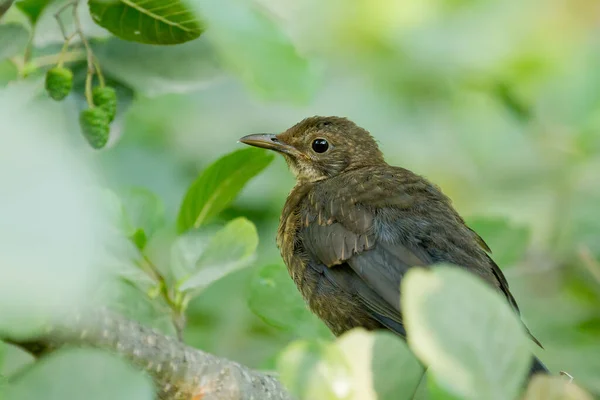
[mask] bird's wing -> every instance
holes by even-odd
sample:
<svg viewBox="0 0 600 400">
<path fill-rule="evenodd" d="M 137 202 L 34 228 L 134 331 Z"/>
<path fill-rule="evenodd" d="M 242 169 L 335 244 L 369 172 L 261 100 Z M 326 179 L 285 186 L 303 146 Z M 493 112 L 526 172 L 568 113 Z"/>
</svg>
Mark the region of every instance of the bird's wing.
<svg viewBox="0 0 600 400">
<path fill-rule="evenodd" d="M 401 335 L 405 336 L 400 309 L 400 281 L 405 272 L 413 266 L 423 266 L 431 264 L 432 260 L 422 249 L 409 247 L 400 243 L 390 244 L 381 241 L 375 229 L 376 218 L 372 210 L 357 203 L 357 191 L 343 189 L 332 199 L 317 192 L 311 193 L 301 210 L 301 228 L 299 233 L 305 250 L 325 266 L 320 272 L 336 287 L 355 296 L 369 311 L 372 317 L 385 326 Z"/>
<path fill-rule="evenodd" d="M 299 234 L 306 251 L 327 266 L 323 274 L 342 290 L 351 292 L 369 309 L 374 318 L 398 333 L 404 334 L 400 309 L 400 281 L 410 267 L 426 266 L 439 262 L 448 262 L 463 266 L 482 277 L 505 294 L 509 302 L 519 312 L 503 274 L 487 254 L 489 249 L 483 240 L 467 227 L 462 219 L 451 206 L 449 200 L 434 186 L 408 171 L 390 168 L 385 170 L 374 170 L 367 174 L 345 176 L 343 184 L 338 184 L 335 193 L 327 192 L 333 185 L 317 186 L 308 196 L 300 212 L 302 224 Z M 350 270 L 356 279 L 349 279 L 347 272 L 341 274 L 340 269 Z"/>
</svg>

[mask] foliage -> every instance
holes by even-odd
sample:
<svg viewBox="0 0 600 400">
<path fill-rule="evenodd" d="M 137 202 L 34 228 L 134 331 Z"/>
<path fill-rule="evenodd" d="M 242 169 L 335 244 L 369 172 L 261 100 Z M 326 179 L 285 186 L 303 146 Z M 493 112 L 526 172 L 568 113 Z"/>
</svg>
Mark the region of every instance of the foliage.
<svg viewBox="0 0 600 400">
<path fill-rule="evenodd" d="M 248 181 L 267 166 L 273 160 L 273 155 L 257 149 L 250 148 L 237 151 L 225 158 L 219 160 L 209 167 L 203 175 L 199 176 L 189 189 L 183 201 L 178 218 L 178 227 L 180 231 L 185 231 L 191 228 L 198 228 L 204 224 L 212 217 L 227 207 Z"/>
<path fill-rule="evenodd" d="M 0 332 L 22 337 L 34 334 L 71 305 L 94 307 L 99 303 L 200 348 L 263 369 L 275 369 L 298 399 L 438 399 L 503 398 L 587 400 L 600 394 L 599 362 L 600 306 L 600 49 L 598 45 L 598 1 L 398 1 L 152 0 L 18 0 L 0 3 L 0 244 Z M 448 194 L 469 225 L 491 247 L 491 256 L 506 274 L 526 324 L 546 349 L 535 348 L 503 300 L 474 278 L 450 266 L 408 273 L 401 292 L 409 343 L 388 333 L 354 330 L 337 339 L 307 308 L 282 262 L 274 241 L 279 212 L 294 181 L 280 158 L 259 149 L 236 149 L 237 138 L 254 132 L 279 132 L 309 114 L 339 114 L 355 120 L 375 135 L 388 161 L 428 177 Z M 0 342 L 0 398 L 70 398 L 66 390 L 104 398 L 151 398 L 147 381 L 124 364 L 100 352 L 68 350 L 34 363 L 13 347 Z M 563 369 L 575 377 L 574 385 L 559 376 L 523 381 L 533 352 L 556 373 Z M 59 70 L 63 79 L 45 92 L 45 76 Z"/>
</svg>

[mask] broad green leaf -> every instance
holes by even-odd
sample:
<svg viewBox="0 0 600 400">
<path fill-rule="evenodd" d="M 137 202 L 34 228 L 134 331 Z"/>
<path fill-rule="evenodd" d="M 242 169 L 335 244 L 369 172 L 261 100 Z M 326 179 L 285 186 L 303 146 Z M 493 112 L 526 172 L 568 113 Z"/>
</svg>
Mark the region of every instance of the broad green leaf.
<svg viewBox="0 0 600 400">
<path fill-rule="evenodd" d="M 89 5 L 91 15 L 95 22 L 121 39 L 148 44 L 163 45 L 183 43 L 195 39 L 200 36 L 204 29 L 201 23 L 181 0 L 90 0 Z"/>
<path fill-rule="evenodd" d="M 170 248 L 166 251 L 170 254 L 169 263 L 169 267 L 170 273 L 174 278 L 176 282 L 182 282 L 187 279 L 197 271 L 197 263 L 211 241 L 219 230 L 213 227 L 208 227 L 200 229 L 187 231 L 183 234 L 174 237 L 171 243 Z"/>
<path fill-rule="evenodd" d="M 154 233 L 158 229 L 164 225 L 165 219 L 164 212 L 165 214 L 164 206 L 160 198 L 148 190 L 143 188 L 130 188 L 120 193 L 123 210 L 123 228 L 125 233 L 136 245 L 140 249 L 144 248 L 148 240 Z"/>
<path fill-rule="evenodd" d="M 8 83 L 17 79 L 19 75 L 19 72 L 16 66 L 9 60 L 0 61 L 0 87 L 5 87 Z"/>
<path fill-rule="evenodd" d="M 352 373 L 351 400 L 379 400 L 383 399 L 406 400 L 412 399 L 420 382 L 423 372 L 423 368 L 402 340 L 387 332 L 369 332 L 361 328 L 356 328 L 344 334 L 335 342 L 336 346 L 342 350 Z"/>
<path fill-rule="evenodd" d="M 593 400 L 592 396 L 572 382 L 569 382 L 565 377 L 557 376 L 536 375 L 530 382 L 528 386 L 523 400 Z"/>
<path fill-rule="evenodd" d="M 116 38 L 112 38 L 107 41 L 93 43 L 94 53 L 98 58 L 105 73 L 126 84 L 140 93 L 150 96 L 155 96 L 172 93 L 186 93 L 200 90 L 224 75 L 214 51 L 204 38 L 175 46 L 152 46 L 126 41 Z M 139 61 L 142 60 L 152 60 L 151 64 Z"/>
<path fill-rule="evenodd" d="M 214 235 L 203 250 L 199 258 L 195 263 L 194 270 L 189 278 L 183 281 L 179 287 L 180 291 L 200 291 L 215 281 L 236 270 L 246 266 L 253 260 L 258 243 L 258 235 L 255 227 L 253 223 L 245 218 L 241 217 L 231 221 Z"/>
<path fill-rule="evenodd" d="M 370 332 L 360 328 L 356 328 L 339 337 L 335 342 L 301 341 L 294 342 L 282 353 L 278 361 L 278 368 L 282 380 L 290 390 L 302 400 L 336 399 L 355 400 L 407 400 L 412 399 L 423 375 L 423 368 L 402 339 L 388 332 Z"/>
<path fill-rule="evenodd" d="M 501 268 L 506 268 L 512 266 L 521 259 L 529 243 L 530 237 L 530 230 L 526 227 L 513 224 L 507 218 L 497 217 L 475 217 L 466 219 L 467 225 L 483 238 L 492 251 L 492 257 Z"/>
<path fill-rule="evenodd" d="M 403 279 L 401 292 L 405 323 L 410 347 L 429 369 L 442 388 L 465 399 L 514 399 L 520 391 L 531 362 L 530 343 L 521 322 L 502 296 L 474 275 L 458 267 L 442 266 L 431 270 L 413 269 Z"/>
<path fill-rule="evenodd" d="M 190 186 L 181 205 L 178 218 L 178 230 L 183 232 L 191 228 L 197 228 L 201 226 L 228 206 L 235 198 L 249 180 L 261 172 L 273 160 L 274 155 L 262 149 L 246 148 L 231 153 L 219 159 L 207 168 Z"/>
<path fill-rule="evenodd" d="M 201 16 L 207 20 L 211 30 L 207 36 L 214 44 L 227 66 L 234 72 L 252 89 L 265 98 L 273 100 L 294 100 L 298 102 L 307 102 L 312 96 L 317 86 L 315 72 L 308 60 L 298 53 L 292 42 L 255 2 L 240 0 L 223 0 L 216 2 L 209 0 L 188 0 Z"/>
<path fill-rule="evenodd" d="M 268 324 L 293 333 L 299 337 L 307 338 L 321 338 L 325 339 L 333 337 L 327 328 L 315 315 L 311 313 L 292 280 L 285 266 L 281 265 L 268 265 L 259 269 L 250 282 L 248 305 L 255 314 Z"/>
<path fill-rule="evenodd" d="M 154 398 L 153 387 L 149 377 L 135 369 L 124 360 L 115 355 L 108 354 L 99 350 L 85 349 L 64 349 L 51 354 L 43 358 L 7 387 L 5 400 L 54 400 L 77 399 L 98 400 L 105 399 L 150 400 Z"/>
<path fill-rule="evenodd" d="M 378 400 L 393 400 L 412 399 L 420 383 L 424 373 L 423 367 L 410 350 L 404 340 L 389 332 L 383 331 L 373 333 L 372 358 L 370 365 L 372 369 L 373 384 Z"/>
<path fill-rule="evenodd" d="M 280 355 L 277 362 L 277 368 L 281 380 L 289 391 L 299 400 L 354 400 L 352 396 L 352 371 L 341 349 L 334 344 L 314 341 L 296 341 L 287 347 Z"/>
<path fill-rule="evenodd" d="M 16 23 L 10 23 L 6 24 L 0 25 L 0 48 L 0 61 L 7 59 L 16 55 L 23 51 L 27 45 L 29 38 L 29 32 L 23 25 Z"/>
<path fill-rule="evenodd" d="M 0 118 L 5 128 L 0 130 L 0 191 L 8 195 L 0 196 L 0 237 L 1 248 L 0 259 L 0 331 L 16 336 L 35 334 L 49 319 L 58 317 L 75 304 L 83 308 L 88 305 L 89 293 L 102 279 L 96 263 L 108 240 L 106 233 L 106 219 L 100 209 L 98 200 L 86 189 L 96 185 L 90 167 L 74 149 L 62 140 L 65 136 L 61 126 L 50 112 L 31 100 L 43 85 L 41 81 L 27 79 L 0 90 Z"/>
<path fill-rule="evenodd" d="M 432 374 L 427 374 L 425 382 L 426 395 L 428 400 L 461 400 L 461 398 L 453 395 L 449 393 L 449 392 L 439 385 L 435 378 Z"/>
<path fill-rule="evenodd" d="M 32 25 L 36 24 L 40 16 L 45 9 L 53 0 L 18 0 L 15 4 L 30 20 Z"/>
<path fill-rule="evenodd" d="M 171 315 L 171 310 L 161 297 L 156 292 L 156 297 L 149 297 L 155 287 L 140 270 L 138 275 L 134 275 L 135 270 L 131 269 L 128 273 L 124 273 L 123 277 L 114 279 L 109 285 L 104 285 L 101 289 L 101 295 L 104 296 L 102 304 L 114 311 L 126 317 L 158 330 L 167 335 L 175 336 L 175 331 Z"/>
</svg>

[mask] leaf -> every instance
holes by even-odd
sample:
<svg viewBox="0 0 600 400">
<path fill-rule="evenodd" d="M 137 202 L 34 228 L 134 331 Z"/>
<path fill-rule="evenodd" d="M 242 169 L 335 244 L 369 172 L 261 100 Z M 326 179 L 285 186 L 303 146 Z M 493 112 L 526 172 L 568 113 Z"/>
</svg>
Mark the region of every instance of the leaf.
<svg viewBox="0 0 600 400">
<path fill-rule="evenodd" d="M 402 339 L 388 332 L 378 331 L 367 331 L 361 328 L 356 328 L 342 335 L 334 342 L 329 343 L 318 341 L 298 341 L 291 344 L 279 357 L 277 365 L 280 376 L 287 388 L 301 399 L 320 400 L 338 399 L 353 400 L 405 400 L 412 399 L 422 377 L 424 370 Z"/>
<path fill-rule="evenodd" d="M 196 265 L 201 256 L 206 249 L 209 243 L 214 236 L 216 231 L 212 229 L 201 229 L 188 231 L 181 235 L 175 237 L 170 246 L 169 252 L 170 254 L 169 262 L 170 268 L 170 273 L 176 281 L 182 282 L 191 276 L 196 270 Z"/>
<path fill-rule="evenodd" d="M 0 25 L 0 43 L 0 61 L 13 57 L 23 51 L 26 47 L 29 40 L 29 31 L 22 25 L 18 23 L 8 23 L 6 24 Z"/>
<path fill-rule="evenodd" d="M 461 400 L 461 398 L 452 395 L 447 391 L 439 385 L 435 378 L 432 374 L 427 374 L 427 378 L 425 382 L 425 387 L 427 391 L 427 398 L 430 400 Z"/>
<path fill-rule="evenodd" d="M 183 43 L 198 38 L 205 28 L 181 0 L 115 0 L 111 1 L 103 0 L 89 0 L 89 6 L 92 17 L 95 22 L 121 39 L 140 43 L 162 45 Z"/>
<path fill-rule="evenodd" d="M 233 152 L 219 159 L 207 168 L 192 184 L 188 189 L 180 208 L 178 219 L 178 230 L 183 232 L 191 228 L 198 228 L 229 205 L 249 180 L 261 172 L 273 160 L 274 155 L 260 149 L 248 148 Z"/>
<path fill-rule="evenodd" d="M 207 36 L 214 44 L 226 65 L 249 87 L 265 98 L 272 100 L 293 100 L 299 102 L 307 102 L 312 96 L 317 86 L 315 72 L 307 59 L 300 55 L 289 38 L 253 2 L 241 0 L 223 0 L 216 2 L 209 0 L 189 0 L 189 2 L 210 25 L 210 30 Z"/>
<path fill-rule="evenodd" d="M 381 331 L 369 332 L 361 328 L 355 328 L 341 336 L 335 343 L 343 352 L 352 371 L 352 400 L 382 400 L 386 399 L 395 400 L 409 400 L 413 398 L 424 372 L 423 368 L 404 342 L 398 337 L 388 332 Z"/>
<path fill-rule="evenodd" d="M 123 273 L 121 279 L 114 279 L 110 285 L 103 285 L 101 293 L 104 299 L 102 304 L 123 316 L 136 321 L 146 326 L 154 328 L 167 335 L 175 336 L 176 334 L 171 316 L 171 311 L 168 305 L 160 298 L 150 298 L 148 292 L 154 287 L 147 276 L 140 271 L 137 275 L 135 270 L 132 268 Z"/>
<path fill-rule="evenodd" d="M 32 25 L 36 25 L 39 18 L 45 9 L 53 0 L 18 0 L 15 4 L 23 13 L 27 15 Z"/>
<path fill-rule="evenodd" d="M 410 348 L 429 368 L 430 372 L 443 389 L 464 399 L 513 399 L 518 395 L 531 362 L 530 344 L 521 322 L 503 298 L 494 290 L 474 275 L 457 267 L 445 266 L 431 270 L 411 269 L 402 281 L 401 300 Z"/>
<path fill-rule="evenodd" d="M 377 331 L 372 334 L 374 340 L 372 352 L 373 354 L 370 365 L 372 370 L 373 384 L 378 400 L 393 400 L 412 399 L 419 385 L 424 373 L 423 367 L 408 347 L 405 341 L 390 332 L 384 331 Z"/>
<path fill-rule="evenodd" d="M 258 235 L 255 227 L 253 223 L 245 218 L 241 217 L 231 221 L 223 228 L 215 234 L 208 244 L 195 264 L 194 270 L 194 274 L 183 282 L 179 287 L 180 291 L 202 290 L 213 282 L 236 270 L 248 265 L 255 253 L 258 243 Z"/>
<path fill-rule="evenodd" d="M 74 304 L 83 309 L 89 305 L 89 292 L 104 280 L 97 266 L 97 259 L 109 240 L 104 216 L 99 211 L 99 201 L 87 188 L 97 186 L 90 167 L 73 148 L 64 141 L 64 129 L 56 119 L 56 113 L 40 104 L 32 103 L 32 99 L 43 87 L 43 81 L 38 79 L 20 81 L 0 90 L 0 120 L 5 128 L 0 130 L 0 191 L 8 195 L 0 195 L 0 242 L 2 246 L 0 259 L 0 331 L 15 338 L 33 335 L 50 319 L 58 318 Z"/>
<path fill-rule="evenodd" d="M 592 400 L 592 396 L 579 387 L 575 384 L 563 377 L 557 376 L 535 375 L 528 386 L 523 400 Z"/>
<path fill-rule="evenodd" d="M 251 310 L 266 323 L 286 331 L 292 332 L 300 338 L 332 338 L 332 335 L 326 327 L 315 315 L 311 313 L 288 273 L 284 265 L 268 265 L 259 269 L 250 282 L 248 305 Z"/>
<path fill-rule="evenodd" d="M 77 399 L 98 400 L 110 399 L 145 400 L 150 400 L 154 398 L 153 387 L 150 379 L 141 372 L 136 370 L 124 360 L 115 355 L 108 354 L 99 350 L 85 349 L 63 349 L 55 352 L 43 358 L 6 388 L 6 400 L 36 400 L 40 399 L 51 400 Z"/>
<path fill-rule="evenodd" d="M 497 217 L 473 217 L 467 219 L 467 225 L 481 236 L 488 245 L 492 251 L 492 257 L 499 266 L 503 268 L 509 267 L 513 265 L 521 259 L 526 250 L 530 240 L 530 230 L 526 227 L 513 224 L 507 218 Z"/>
<path fill-rule="evenodd" d="M 149 96 L 155 96 L 171 93 L 187 93 L 201 89 L 224 75 L 222 69 L 215 53 L 204 38 L 175 46 L 150 46 L 142 44 L 124 41 L 114 37 L 106 41 L 93 43 L 94 54 L 98 57 L 104 72 L 124 83 L 139 92 Z M 153 60 L 150 64 L 139 60 Z M 119 101 L 123 98 L 119 95 Z"/>
<path fill-rule="evenodd" d="M 147 241 L 165 222 L 165 210 L 162 201 L 155 194 L 144 188 L 130 188 L 120 193 L 123 210 L 123 228 L 126 235 L 136 244 L 139 249 L 143 249 L 146 245 Z"/>
<path fill-rule="evenodd" d="M 336 345 L 315 341 L 296 341 L 287 347 L 278 357 L 277 368 L 281 380 L 289 391 L 300 400 L 351 400 L 352 376 L 350 367 L 342 351 Z"/>
</svg>

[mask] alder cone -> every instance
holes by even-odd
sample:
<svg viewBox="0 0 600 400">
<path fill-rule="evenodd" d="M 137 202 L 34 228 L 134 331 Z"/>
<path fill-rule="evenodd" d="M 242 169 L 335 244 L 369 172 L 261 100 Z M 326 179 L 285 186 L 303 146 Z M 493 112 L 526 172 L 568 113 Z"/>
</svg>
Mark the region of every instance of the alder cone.
<svg viewBox="0 0 600 400">
<path fill-rule="evenodd" d="M 73 74 L 70 69 L 62 67 L 55 67 L 47 71 L 45 81 L 45 86 L 46 90 L 52 99 L 59 101 L 67 97 L 72 89 L 73 83 Z"/>
<path fill-rule="evenodd" d="M 93 149 L 100 149 L 104 147 L 108 141 L 110 130 L 110 120 L 108 115 L 105 110 L 99 107 L 94 107 L 81 111 L 79 118 L 80 127 L 84 136 Z"/>
</svg>

